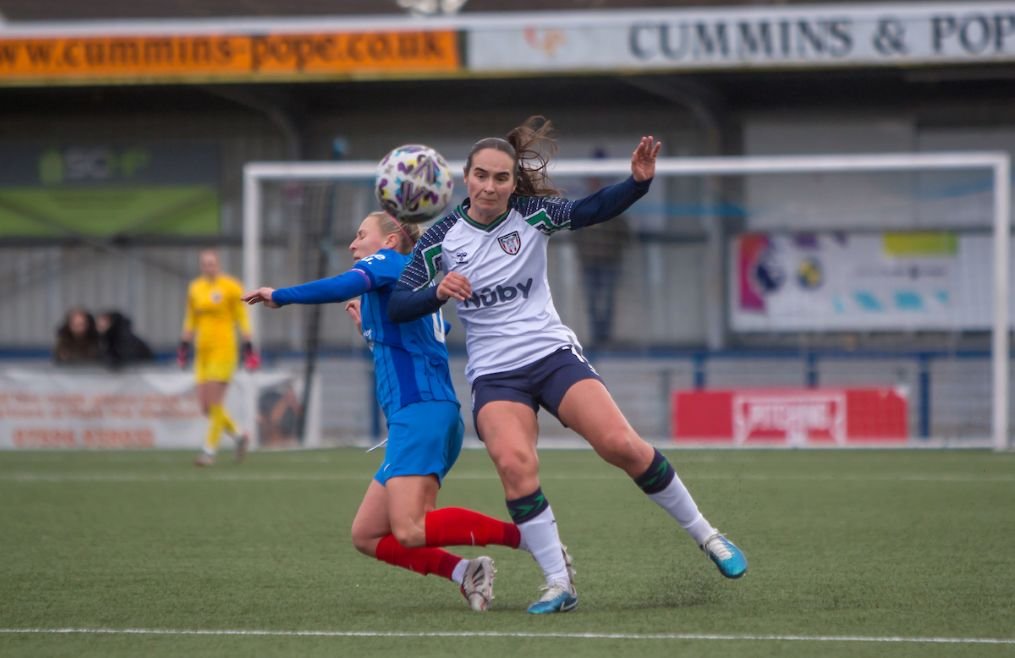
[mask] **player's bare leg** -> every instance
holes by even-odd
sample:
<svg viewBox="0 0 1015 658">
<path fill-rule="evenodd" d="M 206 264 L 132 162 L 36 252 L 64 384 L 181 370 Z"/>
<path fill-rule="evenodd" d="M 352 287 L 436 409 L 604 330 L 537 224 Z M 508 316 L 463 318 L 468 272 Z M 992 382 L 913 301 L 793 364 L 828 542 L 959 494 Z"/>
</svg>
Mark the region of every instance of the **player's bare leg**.
<svg viewBox="0 0 1015 658">
<path fill-rule="evenodd" d="M 353 544 L 360 552 L 391 564 L 423 574 L 435 573 L 457 583 L 463 596 L 474 611 L 485 611 L 493 597 L 494 568 L 492 559 L 483 555 L 469 560 L 426 543 L 426 514 L 432 510 L 436 500 L 437 486 L 436 479 L 430 476 L 392 477 L 385 487 L 372 479 L 352 525 Z"/>
<path fill-rule="evenodd" d="M 568 390 L 560 404 L 559 412 L 561 421 L 583 436 L 604 460 L 624 470 L 649 497 L 671 515 L 715 564 L 723 575 L 729 578 L 738 578 L 746 572 L 747 562 L 743 552 L 714 528 L 700 512 L 692 496 L 666 458 L 637 434 L 628 422 L 603 384 L 595 379 L 586 379 L 576 383 Z"/>
<path fill-rule="evenodd" d="M 536 447 L 538 428 L 534 411 L 526 405 L 510 401 L 492 401 L 483 405 L 477 416 L 478 430 L 501 479 L 510 513 L 521 534 L 522 543 L 533 555 L 543 572 L 546 584 L 543 595 L 529 607 L 529 613 L 540 614 L 570 611 L 578 605 L 578 598 L 574 586 L 569 556 L 561 543 L 554 514 L 541 489 L 538 471 L 539 462 Z"/>
</svg>

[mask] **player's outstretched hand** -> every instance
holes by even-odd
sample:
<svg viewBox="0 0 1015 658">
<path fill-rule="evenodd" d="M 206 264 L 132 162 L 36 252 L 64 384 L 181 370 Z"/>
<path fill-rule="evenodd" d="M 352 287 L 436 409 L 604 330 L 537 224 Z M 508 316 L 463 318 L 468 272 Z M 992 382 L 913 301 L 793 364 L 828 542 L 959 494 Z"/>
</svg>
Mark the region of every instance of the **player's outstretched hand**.
<svg viewBox="0 0 1015 658">
<path fill-rule="evenodd" d="M 358 332 L 362 332 L 361 303 L 357 298 L 353 300 L 349 301 L 345 304 L 344 309 L 354 322 Z"/>
<path fill-rule="evenodd" d="M 652 136 L 643 136 L 632 154 L 631 167 L 632 175 L 635 181 L 640 182 L 653 178 L 655 173 L 656 160 L 661 148 L 662 143 L 658 141 Z"/>
<path fill-rule="evenodd" d="M 252 371 L 256 370 L 260 367 L 261 361 L 260 357 L 250 341 L 244 341 L 241 348 L 243 367 L 248 371 Z"/>
<path fill-rule="evenodd" d="M 272 294 L 275 289 L 270 287 L 261 287 L 256 290 L 245 293 L 240 299 L 250 305 L 262 303 L 269 308 L 280 308 L 280 305 L 276 303 L 272 300 Z"/>
<path fill-rule="evenodd" d="M 178 365 L 181 369 L 185 369 L 189 362 L 191 354 L 191 349 L 192 347 L 190 342 L 184 340 L 179 343 L 176 356 Z"/>
</svg>

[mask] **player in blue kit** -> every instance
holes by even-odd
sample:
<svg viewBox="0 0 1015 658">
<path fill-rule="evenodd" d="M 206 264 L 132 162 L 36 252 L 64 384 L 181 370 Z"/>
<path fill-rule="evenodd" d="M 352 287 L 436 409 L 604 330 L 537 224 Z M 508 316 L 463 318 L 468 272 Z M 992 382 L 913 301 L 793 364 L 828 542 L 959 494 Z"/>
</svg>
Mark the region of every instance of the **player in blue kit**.
<svg viewBox="0 0 1015 658">
<path fill-rule="evenodd" d="M 441 482 L 460 454 L 464 429 L 449 370 L 443 317 L 439 310 L 404 324 L 393 324 L 387 317 L 387 302 L 420 232 L 417 225 L 402 224 L 384 212 L 373 212 L 363 220 L 349 248 L 356 262 L 351 269 L 340 275 L 287 288 L 263 287 L 243 295 L 244 302 L 275 308 L 290 304 L 316 304 L 347 301 L 346 309 L 366 339 L 375 363 L 377 396 L 389 425 L 384 460 L 368 487 L 352 525 L 353 545 L 362 553 L 421 574 L 435 573 L 458 583 L 464 596 L 474 610 L 485 611 L 493 597 L 494 565 L 486 555 L 468 561 L 438 547 L 454 545 L 501 545 L 522 549 L 518 527 L 465 508 L 435 508 Z"/>
<path fill-rule="evenodd" d="M 541 488 L 538 469 L 536 412 L 541 405 L 586 439 L 604 460 L 624 470 L 652 500 L 665 509 L 705 552 L 725 577 L 737 578 L 747 571 L 744 553 L 707 521 L 668 460 L 635 432 L 618 407 L 595 369 L 589 364 L 574 333 L 561 322 L 552 301 L 547 274 L 547 242 L 558 230 L 575 230 L 615 218 L 649 190 L 661 144 L 650 136 L 642 137 L 632 154 L 630 178 L 577 200 L 561 198 L 545 176 L 548 155 L 555 151 L 550 122 L 541 117 L 532 117 L 503 138 L 482 138 L 470 151 L 464 170 L 468 199 L 423 234 L 387 305 L 393 321 L 408 321 L 434 312 L 452 298 L 465 331 L 468 360 L 466 374 L 472 386 L 474 423 L 500 475 L 510 513 L 547 579 L 544 593 L 528 610 L 536 614 L 568 611 L 577 607 L 578 597 L 561 546 L 554 515 Z"/>
</svg>

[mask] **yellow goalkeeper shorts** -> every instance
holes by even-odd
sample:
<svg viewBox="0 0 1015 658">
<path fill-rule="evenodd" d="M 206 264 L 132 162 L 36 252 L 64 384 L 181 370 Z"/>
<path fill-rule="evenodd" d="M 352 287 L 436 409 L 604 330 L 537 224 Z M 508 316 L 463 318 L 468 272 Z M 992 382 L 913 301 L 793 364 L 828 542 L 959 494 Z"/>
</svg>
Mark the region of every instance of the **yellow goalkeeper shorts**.
<svg viewBox="0 0 1015 658">
<path fill-rule="evenodd" d="M 220 349 L 206 350 L 198 350 L 195 355 L 195 378 L 198 383 L 210 381 L 226 382 L 230 381 L 237 366 L 237 352 L 235 348 L 227 350 Z"/>
</svg>

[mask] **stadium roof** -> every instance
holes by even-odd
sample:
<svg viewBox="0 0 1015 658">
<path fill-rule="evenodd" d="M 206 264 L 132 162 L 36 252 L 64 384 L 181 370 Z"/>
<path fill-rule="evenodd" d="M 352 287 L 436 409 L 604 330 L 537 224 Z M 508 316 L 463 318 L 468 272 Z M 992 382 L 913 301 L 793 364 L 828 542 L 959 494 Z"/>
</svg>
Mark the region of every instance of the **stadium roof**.
<svg viewBox="0 0 1015 658">
<path fill-rule="evenodd" d="M 201 18 L 231 16 L 294 16 L 389 15 L 406 14 L 408 10 L 399 5 L 441 5 L 439 0 L 307 0 L 176 0 L 170 3 L 163 0 L 91 0 L 0 0 L 0 15 L 10 22 L 166 18 Z M 604 10 L 692 7 L 843 4 L 842 0 L 681 0 L 463 0 L 452 0 L 451 5 L 461 5 L 458 13 Z M 886 4 L 881 0 L 850 0 L 849 5 Z M 926 4 L 921 2 L 894 0 L 893 4 Z"/>
</svg>

